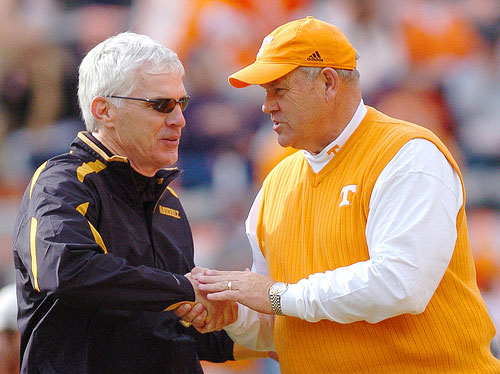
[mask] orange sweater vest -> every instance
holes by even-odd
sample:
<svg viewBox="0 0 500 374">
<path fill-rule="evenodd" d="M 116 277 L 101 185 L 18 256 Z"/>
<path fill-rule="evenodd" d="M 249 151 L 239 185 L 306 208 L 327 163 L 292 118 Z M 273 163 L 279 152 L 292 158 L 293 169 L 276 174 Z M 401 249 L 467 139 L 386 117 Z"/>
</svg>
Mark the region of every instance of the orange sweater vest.
<svg viewBox="0 0 500 374">
<path fill-rule="evenodd" d="M 371 192 L 379 174 L 405 143 L 414 138 L 428 139 L 438 147 L 458 172 L 458 167 L 448 150 L 436 136 L 422 127 L 386 116 L 372 108 L 368 108 L 368 113 L 351 137 L 324 169 L 315 175 L 300 151 L 283 161 L 269 174 L 263 185 L 257 232 L 260 247 L 267 260 L 271 278 L 285 282 L 294 283 L 314 273 L 333 269 L 369 259 L 365 233 Z M 274 336 L 283 374 L 398 373 L 500 373 L 500 362 L 490 354 L 489 345 L 495 331 L 477 287 L 466 223 L 465 211 L 462 206 L 456 221 L 458 236 L 453 256 L 444 277 L 424 312 L 417 315 L 403 314 L 372 325 L 364 321 L 342 324 L 326 320 L 314 323 L 292 317 L 276 317 Z M 343 187 L 356 184 L 356 191 L 342 191 Z M 345 202 L 346 193 L 350 203 Z"/>
</svg>

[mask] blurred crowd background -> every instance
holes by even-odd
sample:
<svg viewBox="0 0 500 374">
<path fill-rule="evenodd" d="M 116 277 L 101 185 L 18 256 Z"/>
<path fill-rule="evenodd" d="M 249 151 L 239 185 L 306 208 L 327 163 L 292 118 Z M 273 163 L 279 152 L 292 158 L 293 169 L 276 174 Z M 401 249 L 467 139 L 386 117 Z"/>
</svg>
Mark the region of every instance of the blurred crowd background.
<svg viewBox="0 0 500 374">
<path fill-rule="evenodd" d="M 129 30 L 150 35 L 178 53 L 186 68 L 185 86 L 193 99 L 185 113 L 187 124 L 182 135 L 178 167 L 185 170 L 173 187 L 180 196 L 192 224 L 197 264 L 220 269 L 240 270 L 251 265 L 251 253 L 244 231 L 244 221 L 251 203 L 265 175 L 277 161 L 294 151 L 278 147 L 269 118 L 260 111 L 265 92 L 257 86 L 239 90 L 229 87 L 227 76 L 254 60 L 263 38 L 276 27 L 288 21 L 310 15 L 340 26 L 360 54 L 358 62 L 364 102 L 390 115 L 417 123 L 433 130 L 448 146 L 461 166 L 467 188 L 467 214 L 479 285 L 495 323 L 500 332 L 500 3 L 496 0 L 181 0 L 0 0 L 0 287 L 14 282 L 11 236 L 19 201 L 35 169 L 49 157 L 66 151 L 77 132 L 84 129 L 76 98 L 77 69 L 83 55 L 97 43 L 118 32 Z M 207 373 L 279 373 L 277 363 L 267 360 L 204 366 Z M 16 342 L 15 326 L 6 322 L 0 325 L 8 334 L 0 336 L 0 372 L 9 374 L 5 341 Z M 0 315 L 6 309 L 6 297 L 0 300 Z M 0 322 L 9 319 L 1 315 Z"/>
</svg>

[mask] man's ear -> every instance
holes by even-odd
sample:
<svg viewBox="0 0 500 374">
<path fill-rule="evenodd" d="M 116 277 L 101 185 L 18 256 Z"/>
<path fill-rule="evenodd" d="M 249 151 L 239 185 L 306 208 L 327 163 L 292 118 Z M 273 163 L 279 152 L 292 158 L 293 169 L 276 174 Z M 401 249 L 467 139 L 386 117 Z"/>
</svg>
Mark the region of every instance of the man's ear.
<svg viewBox="0 0 500 374">
<path fill-rule="evenodd" d="M 340 80 L 337 72 L 332 68 L 328 67 L 322 69 L 321 74 L 325 90 L 325 98 L 328 103 L 334 99 L 339 87 Z"/>
<path fill-rule="evenodd" d="M 97 96 L 92 99 L 91 105 L 91 112 L 94 117 L 100 125 L 107 126 L 111 126 L 114 120 L 115 112 L 114 109 L 107 99 L 101 96 Z"/>
</svg>

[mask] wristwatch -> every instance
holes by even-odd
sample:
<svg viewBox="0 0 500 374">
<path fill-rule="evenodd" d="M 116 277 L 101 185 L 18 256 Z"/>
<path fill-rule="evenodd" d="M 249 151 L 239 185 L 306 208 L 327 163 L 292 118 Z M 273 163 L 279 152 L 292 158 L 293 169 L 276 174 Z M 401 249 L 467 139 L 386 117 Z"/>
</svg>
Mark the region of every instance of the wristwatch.
<svg viewBox="0 0 500 374">
<path fill-rule="evenodd" d="M 276 315 L 283 315 L 281 307 L 281 295 L 285 292 L 288 287 L 287 283 L 280 282 L 276 282 L 270 286 L 269 290 L 269 294 L 271 305 L 271 307 L 273 311 Z"/>
</svg>

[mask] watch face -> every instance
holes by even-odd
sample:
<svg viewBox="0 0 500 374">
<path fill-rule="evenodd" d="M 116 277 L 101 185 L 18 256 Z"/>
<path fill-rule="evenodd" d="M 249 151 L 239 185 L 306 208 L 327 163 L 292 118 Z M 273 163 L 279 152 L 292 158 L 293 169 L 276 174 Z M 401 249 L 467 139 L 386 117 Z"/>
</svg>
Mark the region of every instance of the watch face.
<svg viewBox="0 0 500 374">
<path fill-rule="evenodd" d="M 286 290 L 287 286 L 285 283 L 280 282 L 276 282 L 271 286 L 270 290 L 272 294 L 280 294 Z"/>
</svg>

